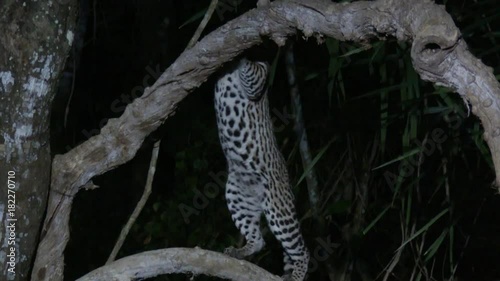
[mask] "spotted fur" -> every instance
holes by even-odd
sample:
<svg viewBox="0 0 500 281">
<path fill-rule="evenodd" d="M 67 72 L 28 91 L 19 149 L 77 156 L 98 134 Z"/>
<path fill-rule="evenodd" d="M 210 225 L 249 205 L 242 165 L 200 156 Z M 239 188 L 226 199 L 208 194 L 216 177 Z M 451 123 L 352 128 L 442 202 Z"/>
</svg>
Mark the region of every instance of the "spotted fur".
<svg viewBox="0 0 500 281">
<path fill-rule="evenodd" d="M 294 204 L 294 198 L 290 188 L 288 174 L 284 158 L 280 152 L 275 139 L 269 111 L 266 84 L 268 64 L 260 62 L 252 62 L 244 59 L 219 79 L 215 87 L 215 105 L 220 142 L 228 163 L 228 177 L 226 185 L 226 201 L 234 223 L 246 239 L 246 244 L 241 248 L 230 247 L 225 250 L 226 254 L 241 259 L 261 250 L 265 244 L 260 229 L 260 223 L 262 212 L 266 217 L 269 227 L 284 249 L 284 258 L 285 268 L 284 280 L 303 281 L 308 267 L 309 255 L 304 243 L 300 230 Z"/>
</svg>

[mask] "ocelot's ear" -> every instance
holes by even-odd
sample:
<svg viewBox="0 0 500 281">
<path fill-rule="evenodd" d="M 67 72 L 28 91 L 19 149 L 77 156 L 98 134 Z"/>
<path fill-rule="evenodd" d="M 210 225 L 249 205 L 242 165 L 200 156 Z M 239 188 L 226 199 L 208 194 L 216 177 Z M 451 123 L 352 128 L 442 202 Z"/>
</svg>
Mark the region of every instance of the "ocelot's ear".
<svg viewBox="0 0 500 281">
<path fill-rule="evenodd" d="M 246 59 L 241 59 L 239 66 L 239 75 L 242 86 L 248 98 L 252 100 L 257 100 L 261 98 L 266 89 L 267 80 L 269 65 L 264 62 L 253 62 Z"/>
</svg>

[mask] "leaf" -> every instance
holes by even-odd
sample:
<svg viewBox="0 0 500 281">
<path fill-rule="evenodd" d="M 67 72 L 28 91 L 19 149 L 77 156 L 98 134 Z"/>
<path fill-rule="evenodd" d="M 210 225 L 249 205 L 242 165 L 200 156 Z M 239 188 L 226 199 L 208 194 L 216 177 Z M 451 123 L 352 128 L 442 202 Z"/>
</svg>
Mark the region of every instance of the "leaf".
<svg viewBox="0 0 500 281">
<path fill-rule="evenodd" d="M 313 160 L 310 165 L 303 173 L 296 184 L 294 188 L 298 186 L 305 178 L 319 160 L 324 154 L 326 151 L 336 138 L 334 138 L 317 154 Z"/>
<path fill-rule="evenodd" d="M 375 224 L 384 216 L 386 212 L 390 209 L 391 205 L 389 205 L 380 213 L 379 214 L 366 228 L 362 231 L 363 235 L 366 235 Z"/>
<path fill-rule="evenodd" d="M 268 87 L 272 87 L 272 86 L 274 82 L 275 75 L 281 51 L 281 48 L 279 48 L 274 58 L 270 68 L 268 80 Z"/>
<path fill-rule="evenodd" d="M 421 148 L 419 148 L 417 147 L 396 158 L 378 166 L 372 169 L 372 171 L 376 170 L 394 163 L 403 160 L 420 152 Z"/>
<path fill-rule="evenodd" d="M 200 19 L 203 18 L 203 17 L 208 9 L 209 8 L 206 8 L 196 13 L 183 23 L 180 25 L 179 29 L 183 28 L 183 27 Z"/>
<path fill-rule="evenodd" d="M 446 231 L 443 231 L 439 237 L 434 241 L 432 245 L 430 245 L 426 252 L 423 254 L 426 256 L 425 261 L 426 262 L 428 261 L 435 255 L 447 234 L 448 233 L 447 229 Z"/>
<path fill-rule="evenodd" d="M 399 247 L 395 250 L 398 251 L 421 234 L 426 231 L 438 220 L 449 211 L 449 208 L 446 208 L 437 215 L 432 219 L 425 225 L 414 234 Z"/>
</svg>

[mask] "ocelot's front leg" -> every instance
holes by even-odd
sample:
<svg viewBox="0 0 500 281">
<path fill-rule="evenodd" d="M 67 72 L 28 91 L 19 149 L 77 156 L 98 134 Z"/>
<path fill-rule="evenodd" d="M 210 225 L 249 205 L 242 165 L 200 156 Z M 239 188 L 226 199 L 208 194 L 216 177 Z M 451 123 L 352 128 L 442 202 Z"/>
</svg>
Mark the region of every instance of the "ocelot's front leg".
<svg viewBox="0 0 500 281">
<path fill-rule="evenodd" d="M 245 190 L 230 174 L 226 186 L 226 200 L 232 219 L 239 230 L 246 240 L 246 245 L 240 248 L 229 247 L 225 249 L 224 253 L 235 258 L 242 259 L 261 250 L 265 245 L 260 229 L 260 222 L 262 210 L 257 198 L 248 194 L 244 194 L 241 192 Z"/>
</svg>

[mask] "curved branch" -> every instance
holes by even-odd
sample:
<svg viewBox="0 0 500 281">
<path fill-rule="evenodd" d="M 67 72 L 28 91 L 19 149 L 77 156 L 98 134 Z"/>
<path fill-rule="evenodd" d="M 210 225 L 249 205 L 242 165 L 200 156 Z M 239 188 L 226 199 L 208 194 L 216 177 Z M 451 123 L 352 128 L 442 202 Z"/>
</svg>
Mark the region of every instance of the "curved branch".
<svg viewBox="0 0 500 281">
<path fill-rule="evenodd" d="M 209 251 L 197 248 L 193 249 L 187 248 L 170 248 L 145 252 L 133 255 L 123 258 L 101 267 L 76 280 L 79 281 L 89 281 L 100 280 L 119 281 L 134 280 L 146 278 L 151 278 L 159 275 L 177 273 L 184 273 L 197 275 L 202 274 L 227 279 L 241 281 L 253 281 L 257 280 L 268 281 L 280 281 L 282 279 L 249 262 L 235 259 L 221 253 Z"/>
<path fill-rule="evenodd" d="M 325 0 L 287 0 L 272 2 L 270 6 L 254 9 L 210 33 L 192 48 L 183 52 L 179 57 L 162 75 L 151 88 L 146 88 L 143 95 L 128 106 L 120 118 L 110 119 L 99 135 L 95 136 L 66 154 L 56 156 L 53 160 L 51 190 L 46 220 L 33 271 L 32 280 L 62 280 L 64 259 L 63 252 L 69 237 L 69 216 L 73 198 L 80 188 L 92 178 L 128 161 L 135 155 L 145 137 L 175 112 L 177 104 L 190 92 L 198 87 L 223 64 L 233 59 L 246 49 L 262 42 L 262 37 L 267 36 L 282 46 L 288 36 L 294 34 L 298 28 L 307 37 L 314 36 L 319 39 L 326 35 L 344 41 L 366 42 L 370 39 L 391 36 L 403 41 L 413 41 L 412 56 L 416 70 L 426 80 L 450 87 L 469 99 L 473 107 L 473 113 L 477 114 L 484 124 L 486 140 L 493 154 L 497 179 L 500 175 L 500 88 L 490 68 L 486 67 L 469 53 L 460 38 L 460 33 L 449 16 L 442 7 L 425 0 L 408 1 L 404 0 L 384 0 L 338 4 Z"/>
<path fill-rule="evenodd" d="M 414 65 L 420 75 L 424 79 L 449 88 L 457 92 L 469 102 L 472 107 L 472 111 L 474 115 L 478 116 L 482 123 L 484 130 L 483 136 L 492 154 L 496 177 L 494 184 L 500 191 L 500 86 L 493 73 L 493 69 L 485 65 L 468 51 L 466 44 L 461 39 L 452 50 L 440 49 L 429 51 L 425 54 L 417 54 L 412 49 L 412 57 Z"/>
</svg>

